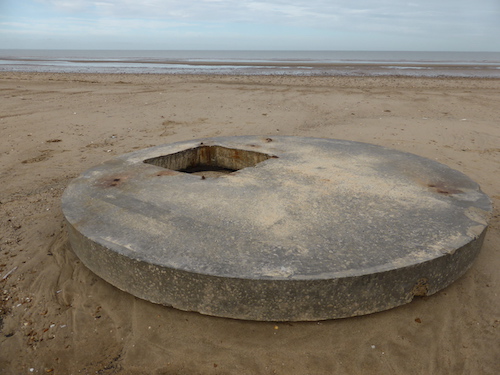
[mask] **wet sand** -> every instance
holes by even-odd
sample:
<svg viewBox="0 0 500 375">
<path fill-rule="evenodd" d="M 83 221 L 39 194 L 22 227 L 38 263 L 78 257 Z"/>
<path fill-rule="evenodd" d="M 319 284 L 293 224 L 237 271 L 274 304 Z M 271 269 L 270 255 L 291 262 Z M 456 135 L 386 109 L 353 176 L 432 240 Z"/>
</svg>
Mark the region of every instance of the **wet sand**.
<svg viewBox="0 0 500 375">
<path fill-rule="evenodd" d="M 470 270 L 454 284 L 433 296 L 418 298 L 408 305 L 363 317 L 308 323 L 261 323 L 209 317 L 155 305 L 119 291 L 90 272 L 78 261 L 68 244 L 59 199 L 69 181 L 83 171 L 115 155 L 158 144 L 215 136 L 252 135 L 287 135 L 347 139 L 386 146 L 431 158 L 469 175 L 492 198 L 494 206 L 500 207 L 500 107 L 500 80 L 486 79 L 377 77 L 330 77 L 115 75 L 0 73 L 0 294 L 0 374 L 38 373 L 71 374 L 416 374 L 496 374 L 498 367 L 500 292 L 500 217 L 496 207 L 481 254 Z"/>
<path fill-rule="evenodd" d="M 355 60 L 343 60 L 313 59 L 309 56 L 290 58 L 249 59 L 225 58 L 221 56 L 217 58 L 181 58 L 175 57 L 163 58 L 155 57 L 148 58 L 140 57 L 102 58 L 84 59 L 68 56 L 55 58 L 50 55 L 44 56 L 0 56 L 0 74 L 4 72 L 92 74 L 138 74 L 233 75 L 242 75 L 308 77 L 312 76 L 321 77 L 369 77 L 386 76 L 447 78 L 481 78 L 500 79 L 500 67 L 495 60 L 487 61 L 460 61 L 404 60 L 394 59 L 366 60 L 362 58 Z"/>
</svg>

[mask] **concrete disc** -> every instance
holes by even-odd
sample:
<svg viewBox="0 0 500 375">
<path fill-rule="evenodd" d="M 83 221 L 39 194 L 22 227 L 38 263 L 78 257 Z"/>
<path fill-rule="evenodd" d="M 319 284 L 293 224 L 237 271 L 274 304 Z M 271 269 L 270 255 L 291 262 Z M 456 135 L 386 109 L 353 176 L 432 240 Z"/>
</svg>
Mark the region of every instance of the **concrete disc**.
<svg viewBox="0 0 500 375">
<path fill-rule="evenodd" d="M 71 182 L 63 195 L 62 204 L 73 249 L 87 267 L 111 284 L 140 298 L 180 309 L 218 316 L 252 320 L 277 321 L 319 320 L 368 314 L 408 303 L 416 296 L 430 295 L 449 285 L 468 269 L 480 250 L 492 209 L 491 201 L 470 178 L 459 172 L 429 159 L 378 146 L 350 141 L 296 137 L 264 137 L 245 136 L 202 139 L 159 146 L 123 155 L 90 169 Z"/>
</svg>

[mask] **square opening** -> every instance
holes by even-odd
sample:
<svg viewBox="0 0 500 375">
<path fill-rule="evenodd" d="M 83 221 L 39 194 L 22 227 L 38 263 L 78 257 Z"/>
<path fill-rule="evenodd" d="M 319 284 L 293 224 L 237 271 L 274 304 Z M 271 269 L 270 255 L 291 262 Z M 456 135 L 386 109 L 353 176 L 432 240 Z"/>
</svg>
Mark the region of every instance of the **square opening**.
<svg viewBox="0 0 500 375">
<path fill-rule="evenodd" d="M 201 146 L 185 150 L 175 153 L 161 156 L 144 160 L 144 162 L 164 168 L 181 172 L 199 175 L 206 177 L 217 177 L 221 175 L 228 174 L 244 168 L 256 166 L 259 163 L 275 156 L 270 155 L 253 151 L 228 148 L 220 146 Z"/>
</svg>

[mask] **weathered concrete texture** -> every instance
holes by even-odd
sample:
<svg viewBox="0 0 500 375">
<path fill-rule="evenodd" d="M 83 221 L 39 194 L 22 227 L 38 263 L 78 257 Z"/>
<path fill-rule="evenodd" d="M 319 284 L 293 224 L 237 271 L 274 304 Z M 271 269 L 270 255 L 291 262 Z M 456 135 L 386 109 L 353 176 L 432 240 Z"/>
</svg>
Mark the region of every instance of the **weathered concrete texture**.
<svg viewBox="0 0 500 375">
<path fill-rule="evenodd" d="M 318 320 L 362 315 L 391 308 L 411 301 L 415 295 L 430 295 L 447 286 L 467 271 L 480 249 L 492 209 L 490 201 L 477 184 L 461 173 L 429 159 L 373 145 L 347 141 L 292 137 L 248 137 L 205 139 L 159 146 L 120 156 L 85 172 L 69 185 L 63 197 L 63 207 L 73 248 L 87 267 L 115 286 L 149 301 L 205 314 L 242 319 L 277 321 Z"/>
</svg>

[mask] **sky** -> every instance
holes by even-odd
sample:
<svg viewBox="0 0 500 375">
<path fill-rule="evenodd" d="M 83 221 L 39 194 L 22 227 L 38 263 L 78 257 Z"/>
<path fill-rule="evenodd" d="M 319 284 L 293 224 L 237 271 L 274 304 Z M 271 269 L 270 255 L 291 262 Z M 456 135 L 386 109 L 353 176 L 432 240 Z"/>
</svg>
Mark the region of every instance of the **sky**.
<svg viewBox="0 0 500 375">
<path fill-rule="evenodd" d="M 260 0 L 27 0 L 0 0 L 0 49 L 134 49 L 157 50 L 358 50 L 407 51 L 500 51 L 500 0 Z"/>
</svg>

